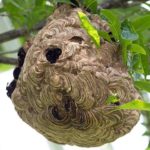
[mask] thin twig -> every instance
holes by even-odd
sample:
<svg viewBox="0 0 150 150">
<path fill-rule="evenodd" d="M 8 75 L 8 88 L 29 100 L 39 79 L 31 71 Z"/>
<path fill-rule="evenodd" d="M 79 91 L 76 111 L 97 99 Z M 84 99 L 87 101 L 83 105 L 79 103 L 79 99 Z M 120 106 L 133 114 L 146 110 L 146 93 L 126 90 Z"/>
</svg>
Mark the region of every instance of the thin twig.
<svg viewBox="0 0 150 150">
<path fill-rule="evenodd" d="M 0 34 L 0 43 L 4 42 L 17 38 L 28 34 L 29 32 L 39 30 L 45 25 L 46 21 L 45 20 L 36 25 L 30 30 L 29 31 L 26 27 L 18 29 L 13 30 Z"/>
<path fill-rule="evenodd" d="M 15 50 L 13 51 L 8 51 L 0 52 L 0 56 L 3 55 L 8 54 L 17 53 L 18 51 L 19 50 Z"/>
<path fill-rule="evenodd" d="M 13 65 L 17 65 L 17 59 L 13 58 L 6 57 L 0 56 L 0 63 L 9 64 Z"/>
</svg>

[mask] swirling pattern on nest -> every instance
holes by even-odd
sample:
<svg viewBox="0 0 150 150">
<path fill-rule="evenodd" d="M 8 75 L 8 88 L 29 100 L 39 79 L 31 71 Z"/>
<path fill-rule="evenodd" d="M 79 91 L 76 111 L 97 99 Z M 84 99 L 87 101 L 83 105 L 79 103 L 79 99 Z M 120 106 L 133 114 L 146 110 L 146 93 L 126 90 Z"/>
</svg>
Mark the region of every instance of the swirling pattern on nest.
<svg viewBox="0 0 150 150">
<path fill-rule="evenodd" d="M 120 110 L 111 112 L 117 106 L 114 104 L 107 104 L 106 101 L 108 97 L 112 93 L 116 93 L 121 101 L 120 104 L 128 102 L 134 99 L 140 98 L 140 96 L 134 87 L 131 79 L 126 68 L 122 63 L 120 50 L 116 42 L 111 43 L 105 40 L 101 39 L 101 46 L 98 50 L 90 39 L 86 32 L 81 28 L 79 19 L 77 13 L 81 9 L 72 9 L 68 6 L 62 6 L 56 10 L 52 16 L 51 15 L 47 24 L 36 36 L 29 44 L 25 46 L 26 50 L 26 57 L 14 91 L 12 94 L 12 100 L 18 113 L 23 120 L 42 134 L 49 140 L 57 143 L 75 145 L 87 147 L 99 146 L 113 141 L 129 132 L 138 121 L 140 113 L 138 111 Z M 106 22 L 102 20 L 97 16 L 93 15 L 87 13 L 91 21 L 96 28 L 109 32 L 109 28 Z"/>
</svg>

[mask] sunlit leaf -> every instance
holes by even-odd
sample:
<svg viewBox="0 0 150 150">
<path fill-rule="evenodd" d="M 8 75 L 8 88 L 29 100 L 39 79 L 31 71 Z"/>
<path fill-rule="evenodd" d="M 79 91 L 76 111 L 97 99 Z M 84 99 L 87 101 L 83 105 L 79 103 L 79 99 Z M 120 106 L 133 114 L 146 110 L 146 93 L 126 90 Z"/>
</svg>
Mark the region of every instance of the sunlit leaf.
<svg viewBox="0 0 150 150">
<path fill-rule="evenodd" d="M 96 29 L 90 22 L 90 21 L 86 15 L 87 14 L 85 14 L 82 12 L 78 12 L 78 15 L 81 22 L 81 25 L 85 30 L 91 38 L 98 48 L 99 46 L 100 48 L 100 37 L 97 30 Z"/>
<path fill-rule="evenodd" d="M 119 98 L 118 99 L 116 94 L 112 94 L 114 95 L 110 95 L 107 99 L 106 102 L 107 100 L 107 104 L 112 104 L 120 101 Z"/>
<path fill-rule="evenodd" d="M 137 110 L 146 111 L 150 111 L 150 103 L 145 102 L 141 100 L 135 99 L 137 100 L 134 100 L 119 106 L 116 108 L 120 110 L 120 109 L 123 110 L 121 109 L 128 110 Z"/>
</svg>

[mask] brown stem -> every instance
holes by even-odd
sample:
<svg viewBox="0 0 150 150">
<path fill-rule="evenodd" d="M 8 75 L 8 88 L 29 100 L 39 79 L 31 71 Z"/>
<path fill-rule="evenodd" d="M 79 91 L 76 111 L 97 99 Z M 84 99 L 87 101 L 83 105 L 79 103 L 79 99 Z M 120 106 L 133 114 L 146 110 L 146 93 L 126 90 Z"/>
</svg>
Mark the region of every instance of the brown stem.
<svg viewBox="0 0 150 150">
<path fill-rule="evenodd" d="M 0 35 L 0 43 L 11 40 L 12 39 L 14 39 L 25 35 L 32 31 L 40 30 L 45 24 L 47 22 L 45 20 L 41 22 L 36 25 L 30 30 L 29 30 L 25 27 L 18 29 L 13 30 L 6 32 L 5 32 L 1 34 Z"/>
<path fill-rule="evenodd" d="M 8 51 L 0 52 L 0 56 L 3 55 L 16 53 L 18 52 L 18 50 L 14 50 L 12 51 Z"/>
<path fill-rule="evenodd" d="M 13 65 L 17 65 L 17 59 L 13 58 L 6 57 L 0 56 L 0 63 L 9 64 Z"/>
</svg>

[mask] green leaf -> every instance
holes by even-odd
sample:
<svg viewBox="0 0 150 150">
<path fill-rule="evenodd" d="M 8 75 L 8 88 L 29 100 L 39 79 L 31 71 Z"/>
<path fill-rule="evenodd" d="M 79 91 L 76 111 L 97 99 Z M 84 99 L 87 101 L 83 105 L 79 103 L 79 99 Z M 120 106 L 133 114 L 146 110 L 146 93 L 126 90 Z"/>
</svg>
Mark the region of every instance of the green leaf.
<svg viewBox="0 0 150 150">
<path fill-rule="evenodd" d="M 97 11 L 97 0 L 84 0 L 83 3 L 83 5 L 87 8 L 85 9 L 89 9 L 94 13 L 98 12 Z"/>
<path fill-rule="evenodd" d="M 137 54 L 134 54 L 130 57 L 132 57 L 131 60 L 131 66 L 132 70 L 131 68 L 132 72 L 136 73 L 143 74 L 144 72 L 141 59 L 141 55 Z M 143 54 L 142 56 L 144 56 Z"/>
<path fill-rule="evenodd" d="M 124 104 L 117 107 L 117 110 L 123 110 L 121 109 L 126 110 L 139 110 L 143 111 L 141 110 L 146 111 L 150 111 L 150 103 L 145 102 L 141 100 L 135 99 L 137 100 L 134 100 Z"/>
<path fill-rule="evenodd" d="M 1 9 L 0 7 L 0 13 L 6 12 L 4 11 L 6 10 L 2 7 Z"/>
<path fill-rule="evenodd" d="M 112 104 L 120 101 L 118 97 L 117 99 L 117 94 L 113 94 L 109 96 L 106 101 L 107 104 Z"/>
<path fill-rule="evenodd" d="M 141 80 L 143 81 L 136 81 L 134 82 L 135 86 L 141 90 L 143 90 L 149 92 L 150 92 L 150 80 L 144 81 L 146 80 Z"/>
<path fill-rule="evenodd" d="M 150 131 L 147 131 L 142 135 L 146 136 L 150 136 Z"/>
<path fill-rule="evenodd" d="M 127 19 L 132 20 L 136 18 L 138 14 L 139 11 L 140 13 L 139 9 L 140 11 L 141 7 L 140 5 L 135 5 L 131 7 L 122 8 L 124 7 L 121 8 L 121 7 L 115 9 L 111 9 L 112 12 L 116 14 L 114 15 L 116 15 L 121 19 L 119 20 L 124 20 L 125 18 L 129 18 Z"/>
<path fill-rule="evenodd" d="M 131 44 L 133 43 L 129 40 L 125 40 L 121 39 L 120 43 L 121 42 L 122 55 L 123 63 L 126 64 L 127 64 L 128 54 L 128 49 L 127 49 L 130 44 Z"/>
<path fill-rule="evenodd" d="M 35 0 L 35 5 L 37 6 L 41 6 L 45 4 L 46 2 L 46 0 Z"/>
<path fill-rule="evenodd" d="M 120 22 L 117 16 L 113 14 L 110 10 L 103 9 L 102 11 L 101 9 L 101 14 L 106 18 L 109 24 L 110 28 L 111 32 L 112 30 L 113 35 L 117 41 L 120 39 Z"/>
<path fill-rule="evenodd" d="M 123 23 L 122 21 L 121 28 L 121 38 L 125 40 L 127 40 L 134 41 L 138 39 L 138 37 L 139 37 L 131 23 L 127 20 L 126 19 Z"/>
<path fill-rule="evenodd" d="M 14 67 L 13 65 L 0 64 L 0 72 L 6 71 Z"/>
<path fill-rule="evenodd" d="M 137 44 L 131 44 L 129 48 L 130 51 L 133 52 L 141 54 L 146 55 L 146 52 L 144 48 Z"/>
<path fill-rule="evenodd" d="M 64 3 L 71 4 L 70 0 L 55 0 L 56 3 Z"/>
<path fill-rule="evenodd" d="M 149 50 L 148 46 L 145 45 L 149 43 L 149 40 L 145 41 L 147 42 L 145 44 L 144 41 L 146 39 L 143 39 L 147 36 L 144 34 L 144 35 L 140 33 L 139 34 L 139 38 L 140 36 L 139 41 L 140 45 L 145 49 L 146 53 L 146 55 L 141 55 L 141 61 L 144 72 L 145 77 L 148 75 L 150 75 L 150 48 Z"/>
<path fill-rule="evenodd" d="M 98 49 L 100 46 L 100 37 L 97 30 L 90 22 L 90 21 L 86 15 L 87 14 L 85 14 L 82 12 L 78 12 L 78 15 L 81 22 L 81 25 L 85 30 L 91 38 L 93 42 L 94 42 Z"/>
<path fill-rule="evenodd" d="M 30 29 L 38 23 L 43 20 L 47 18 L 53 11 L 53 8 L 55 8 L 51 6 L 47 6 L 46 1 L 47 0 L 24 0 L 23 4 L 22 1 L 18 0 L 3 0 L 4 7 L 7 13 L 8 13 L 13 24 L 16 28 L 24 26 Z"/>
<path fill-rule="evenodd" d="M 132 23 L 135 29 L 139 32 L 141 32 L 147 29 L 150 29 L 150 14 L 146 14 L 146 15 L 143 16 L 143 15 L 136 18 L 136 19 L 132 21 Z"/>
<path fill-rule="evenodd" d="M 100 36 L 104 38 L 106 40 L 110 42 L 111 42 L 111 39 L 108 33 L 104 31 L 100 30 L 98 32 Z"/>
<path fill-rule="evenodd" d="M 18 2 L 14 0 L 10 2 L 12 3 L 10 4 L 15 5 L 13 6 L 21 10 L 24 10 L 24 8 L 22 7 L 23 6 L 18 3 L 16 3 Z"/>
<path fill-rule="evenodd" d="M 144 74 L 145 76 L 150 75 L 150 61 L 149 63 L 150 59 L 150 56 L 146 55 L 141 55 L 141 59 L 142 65 L 144 72 Z"/>
</svg>

